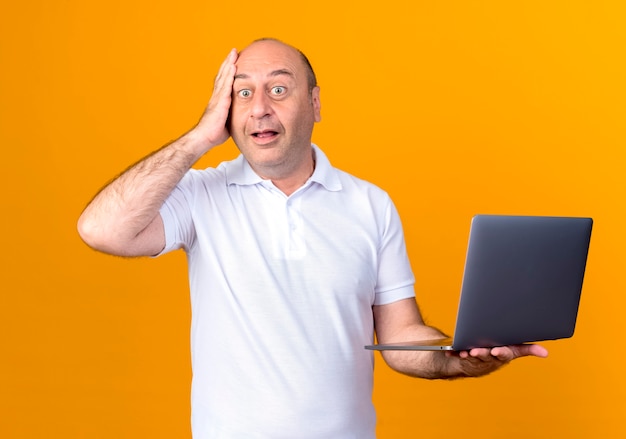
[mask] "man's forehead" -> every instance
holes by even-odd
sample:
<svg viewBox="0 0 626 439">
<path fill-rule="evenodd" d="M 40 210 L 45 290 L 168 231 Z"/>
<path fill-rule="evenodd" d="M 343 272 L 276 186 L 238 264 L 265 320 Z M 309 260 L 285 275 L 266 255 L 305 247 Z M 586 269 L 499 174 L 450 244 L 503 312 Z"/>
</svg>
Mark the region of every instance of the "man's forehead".
<svg viewBox="0 0 626 439">
<path fill-rule="evenodd" d="M 294 75 L 302 68 L 300 58 L 297 51 L 291 47 L 282 43 L 273 41 L 260 41 L 252 44 L 241 51 L 236 62 L 237 70 L 238 74 L 258 73 L 263 72 L 267 74 L 286 73 L 290 73 Z"/>
</svg>

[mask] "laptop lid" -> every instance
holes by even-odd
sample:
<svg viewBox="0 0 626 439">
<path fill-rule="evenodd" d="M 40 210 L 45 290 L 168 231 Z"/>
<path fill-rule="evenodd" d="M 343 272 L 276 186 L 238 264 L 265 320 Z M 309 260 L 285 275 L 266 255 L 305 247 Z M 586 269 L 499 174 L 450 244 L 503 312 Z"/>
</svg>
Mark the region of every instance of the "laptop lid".
<svg viewBox="0 0 626 439">
<path fill-rule="evenodd" d="M 451 344 L 440 341 L 407 342 L 365 346 L 369 349 L 384 350 L 388 349 L 403 350 L 465 350 L 477 347 L 492 347 L 571 337 L 574 332 L 580 299 L 592 227 L 592 218 L 524 216 L 477 215 L 472 220 L 454 337 Z"/>
</svg>

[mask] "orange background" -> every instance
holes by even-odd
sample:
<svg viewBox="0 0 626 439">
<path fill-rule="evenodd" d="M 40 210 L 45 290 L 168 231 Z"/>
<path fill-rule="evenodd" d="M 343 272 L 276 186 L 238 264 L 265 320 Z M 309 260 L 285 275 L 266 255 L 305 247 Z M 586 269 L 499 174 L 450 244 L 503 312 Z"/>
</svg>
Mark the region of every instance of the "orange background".
<svg viewBox="0 0 626 439">
<path fill-rule="evenodd" d="M 547 360 L 523 359 L 488 378 L 447 382 L 416 381 L 393 373 L 377 358 L 375 398 L 381 439 L 466 437 L 613 438 L 626 436 L 625 350 L 620 342 L 626 305 L 625 152 L 626 10 L 622 1 L 404 1 L 364 2 L 222 1 L 41 1 L 4 3 L 0 17 L 0 135 L 3 197 L 1 222 L 5 245 L 0 262 L 3 281 L 0 306 L 0 438 L 189 438 L 189 308 L 184 254 L 178 253 L 156 260 L 125 260 L 95 253 L 79 241 L 74 224 L 84 205 L 103 184 L 131 163 L 192 127 L 209 99 L 213 76 L 229 49 L 263 36 L 275 36 L 302 48 L 314 63 L 322 90 L 322 120 L 313 137 L 337 166 L 377 184 L 392 194 L 403 219 L 420 303 L 429 322 L 452 332 L 470 216 L 481 213 L 593 216 L 595 223 L 577 330 L 573 339 L 545 343 L 552 353 Z M 211 153 L 198 166 L 212 165 L 237 153 L 231 143 Z"/>
</svg>

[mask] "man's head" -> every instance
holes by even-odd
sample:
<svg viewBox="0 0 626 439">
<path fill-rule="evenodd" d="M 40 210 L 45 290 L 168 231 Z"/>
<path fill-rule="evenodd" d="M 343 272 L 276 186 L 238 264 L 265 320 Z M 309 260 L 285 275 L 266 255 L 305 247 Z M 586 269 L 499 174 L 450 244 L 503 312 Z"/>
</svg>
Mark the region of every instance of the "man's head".
<svg viewBox="0 0 626 439">
<path fill-rule="evenodd" d="M 320 120 L 320 100 L 315 75 L 306 57 L 298 49 L 273 39 L 263 39 L 254 42 L 240 52 L 236 65 L 230 123 L 230 132 L 236 144 L 257 173 L 267 178 L 286 178 L 311 164 L 311 137 L 314 123 Z"/>
</svg>

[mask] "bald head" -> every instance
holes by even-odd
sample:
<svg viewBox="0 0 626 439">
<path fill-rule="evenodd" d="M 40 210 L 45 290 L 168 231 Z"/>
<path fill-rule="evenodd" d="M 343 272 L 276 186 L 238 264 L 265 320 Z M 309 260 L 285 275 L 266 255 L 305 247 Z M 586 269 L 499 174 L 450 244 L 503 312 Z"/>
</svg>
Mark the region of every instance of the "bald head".
<svg viewBox="0 0 626 439">
<path fill-rule="evenodd" d="M 295 47 L 274 38 L 261 38 L 254 41 L 241 51 L 240 55 L 244 53 L 247 49 L 259 44 L 276 45 L 277 47 L 281 46 L 286 49 L 295 53 L 301 62 L 306 74 L 309 91 L 313 90 L 317 85 L 317 79 L 311 63 L 304 53 Z"/>
</svg>

